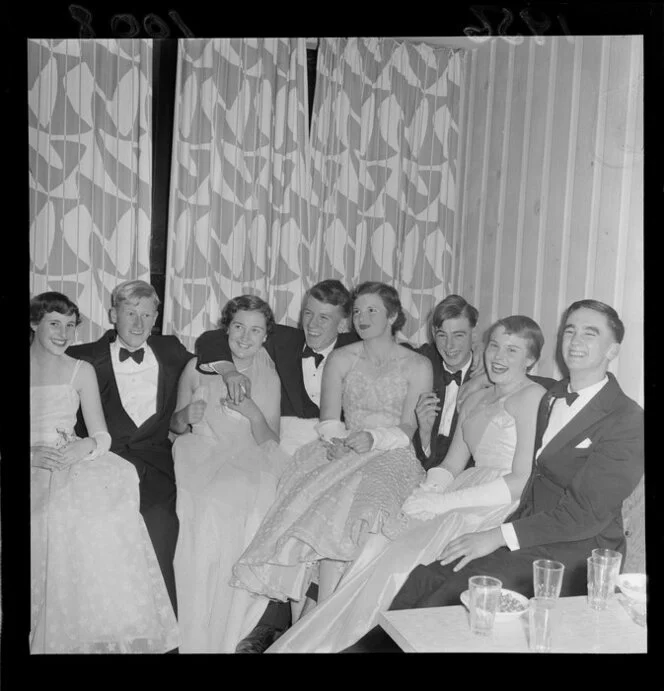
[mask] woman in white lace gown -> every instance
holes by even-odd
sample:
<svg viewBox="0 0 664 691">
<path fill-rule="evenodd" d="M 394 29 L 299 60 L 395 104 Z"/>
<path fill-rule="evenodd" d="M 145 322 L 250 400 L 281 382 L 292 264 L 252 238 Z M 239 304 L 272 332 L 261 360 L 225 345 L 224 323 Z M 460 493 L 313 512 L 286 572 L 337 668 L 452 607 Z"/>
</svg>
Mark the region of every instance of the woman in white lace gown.
<svg viewBox="0 0 664 691">
<path fill-rule="evenodd" d="M 421 392 L 432 390 L 432 367 L 428 359 L 396 343 L 394 335 L 405 321 L 397 292 L 390 286 L 375 281 L 359 285 L 353 296 L 353 322 L 363 341 L 334 350 L 330 355 L 323 373 L 320 433 L 322 438 L 300 448 L 280 481 L 278 496 L 249 547 L 235 566 L 233 584 L 275 599 L 302 602 L 310 580 L 319 575 L 319 602 L 332 592 L 346 566 L 355 559 L 369 535 L 381 532 L 388 518 L 397 514 L 404 500 L 425 474 L 409 442 L 415 429 L 415 405 Z M 345 425 L 339 420 L 343 406 Z"/>
<path fill-rule="evenodd" d="M 73 340 L 80 318 L 77 306 L 61 293 L 48 292 L 31 299 L 31 326 L 33 333 L 30 352 L 31 396 L 31 653 L 163 653 L 178 647 L 176 620 L 152 545 L 139 510 L 139 478 L 133 466 L 109 450 L 111 440 L 105 424 L 95 372 L 91 364 L 71 358 L 64 353 Z M 78 439 L 74 431 L 79 404 L 91 437 Z"/>
<path fill-rule="evenodd" d="M 180 526 L 174 562 L 180 631 L 180 653 L 232 653 L 241 639 L 254 628 L 268 603 L 269 599 L 229 586 L 232 565 L 246 548 L 275 497 L 278 477 L 290 457 L 279 448 L 280 382 L 273 363 L 262 346 L 274 322 L 270 307 L 257 296 L 243 295 L 228 302 L 223 310 L 221 328 L 226 329 L 234 365 L 251 380 L 251 395 L 237 405 L 231 402 L 221 375 L 198 373 L 195 358 L 189 362 L 180 378 L 176 410 L 170 427 L 181 434 L 191 425 L 191 433 L 183 433 L 174 443 L 173 452 L 177 489 L 177 510 Z"/>
<path fill-rule="evenodd" d="M 426 482 L 405 501 L 402 514 L 385 526 L 384 535 L 373 537 L 343 579 L 334 594 L 304 617 L 269 648 L 267 652 L 339 652 L 352 644 L 377 624 L 380 611 L 386 610 L 412 570 L 419 564 L 432 563 L 454 537 L 499 525 L 515 507 L 531 470 L 534 445 L 537 408 L 545 389 L 527 378 L 526 373 L 539 357 L 544 340 L 538 325 L 527 317 L 513 316 L 499 321 L 490 328 L 485 353 L 485 364 L 492 386 L 469 396 L 461 407 L 458 425 L 450 448 L 442 465 L 429 471 Z M 475 467 L 463 470 L 472 452 Z"/>
</svg>

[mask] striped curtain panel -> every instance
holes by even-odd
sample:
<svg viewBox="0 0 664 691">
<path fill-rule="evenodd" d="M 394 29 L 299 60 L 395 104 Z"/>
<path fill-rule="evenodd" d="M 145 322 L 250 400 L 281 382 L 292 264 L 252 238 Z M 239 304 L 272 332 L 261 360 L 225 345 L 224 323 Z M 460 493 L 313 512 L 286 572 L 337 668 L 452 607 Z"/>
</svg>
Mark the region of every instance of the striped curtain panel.
<svg viewBox="0 0 664 691">
<path fill-rule="evenodd" d="M 140 278 L 150 281 L 149 256 L 151 201 L 151 113 L 152 45 L 150 40 L 28 40 L 28 86 L 30 217 L 30 295 L 49 290 L 61 291 L 78 304 L 84 320 L 76 335 L 81 342 L 98 338 L 109 325 L 106 314 L 110 303 L 110 291 L 122 280 Z"/>
<path fill-rule="evenodd" d="M 164 332 L 177 335 L 187 348 L 193 349 L 195 340 L 204 330 L 216 327 L 226 300 L 243 293 L 254 293 L 269 301 L 278 322 L 296 324 L 306 282 L 307 255 L 304 240 L 308 226 L 307 140 L 308 132 L 306 39 L 186 39 L 178 43 L 178 63 L 164 317 Z"/>
<path fill-rule="evenodd" d="M 379 38 L 321 39 L 311 133 L 312 180 L 309 271 L 312 281 L 337 277 L 349 286 L 365 280 L 381 280 L 398 288 L 407 319 L 402 335 L 419 343 L 427 339 L 427 317 L 437 301 L 450 293 L 455 222 L 462 51 Z"/>
</svg>

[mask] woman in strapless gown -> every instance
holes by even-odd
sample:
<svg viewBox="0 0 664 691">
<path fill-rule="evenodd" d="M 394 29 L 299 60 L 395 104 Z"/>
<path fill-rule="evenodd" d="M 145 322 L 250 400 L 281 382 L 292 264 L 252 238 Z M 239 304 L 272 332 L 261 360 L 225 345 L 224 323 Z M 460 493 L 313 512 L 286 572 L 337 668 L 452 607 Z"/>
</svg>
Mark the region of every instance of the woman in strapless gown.
<svg viewBox="0 0 664 691">
<path fill-rule="evenodd" d="M 67 356 L 64 351 L 71 343 L 80 318 L 77 306 L 60 293 L 48 292 L 31 299 L 31 327 L 34 333 L 30 353 L 31 377 L 31 653 L 163 653 L 178 647 L 177 623 L 148 533 L 139 511 L 139 479 L 133 466 L 109 450 L 111 440 L 106 429 L 95 373 L 90 364 Z M 79 404 L 91 437 L 78 439 L 74 429 Z"/>
<path fill-rule="evenodd" d="M 307 652 L 339 652 L 352 644 L 377 624 L 380 612 L 386 610 L 412 570 L 418 565 L 433 562 L 451 540 L 461 535 L 491 528 L 500 524 L 516 506 L 532 464 L 537 407 L 545 389 L 528 379 L 525 372 L 538 360 L 543 340 L 539 327 L 530 318 L 510 317 L 496 323 L 490 330 L 486 356 L 488 373 L 494 385 L 470 396 L 461 407 L 457 431 L 442 467 L 429 470 L 427 481 L 405 502 L 403 512 L 385 526 L 383 535 L 372 537 L 344 577 L 333 595 L 302 618 L 266 651 L 270 653 Z M 463 470 L 472 452 L 475 467 Z"/>
<path fill-rule="evenodd" d="M 232 566 L 248 545 L 275 497 L 278 479 L 284 467 L 292 458 L 278 447 L 281 384 L 273 363 L 262 345 L 274 320 L 269 306 L 257 296 L 244 295 L 227 302 L 222 315 L 222 328 L 227 332 L 234 363 L 251 380 L 251 396 L 236 406 L 228 396 L 222 377 L 217 374 L 200 374 L 196 369 L 197 360 L 191 360 L 181 375 L 172 429 L 183 432 L 191 424 L 191 432 L 182 434 L 174 441 L 173 452 L 177 491 L 177 510 L 180 526 L 174 562 L 180 633 L 180 653 L 234 653 L 238 642 L 255 626 L 268 603 L 269 599 L 229 585 Z"/>
<path fill-rule="evenodd" d="M 234 567 L 233 585 L 279 600 L 301 602 L 311 580 L 317 576 L 319 581 L 319 601 L 332 592 L 345 567 L 356 558 L 368 536 L 380 532 L 388 519 L 397 514 L 404 500 L 425 474 L 409 442 L 415 427 L 414 407 L 420 393 L 432 389 L 431 365 L 428 359 L 396 343 L 393 335 L 403 324 L 404 319 L 396 290 L 384 284 L 372 282 L 359 285 L 354 295 L 353 322 L 363 341 L 332 351 L 324 370 L 319 431 L 321 439 L 301 447 L 281 479 L 277 498 L 250 545 Z M 339 421 L 343 406 L 345 425 Z"/>
</svg>

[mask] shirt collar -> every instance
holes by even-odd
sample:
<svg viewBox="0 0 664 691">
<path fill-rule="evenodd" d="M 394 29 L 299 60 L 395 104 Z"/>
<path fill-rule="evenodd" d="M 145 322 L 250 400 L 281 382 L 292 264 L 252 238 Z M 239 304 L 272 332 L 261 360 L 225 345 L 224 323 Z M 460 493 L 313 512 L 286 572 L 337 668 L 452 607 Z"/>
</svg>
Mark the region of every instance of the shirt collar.
<svg viewBox="0 0 664 691">
<path fill-rule="evenodd" d="M 463 381 L 468 371 L 472 364 L 472 354 L 468 361 L 461 369 L 461 381 Z M 446 364 L 443 359 L 443 368 L 449 373 L 453 374 L 453 373 Z"/>
<path fill-rule="evenodd" d="M 608 382 L 608 376 L 605 376 L 603 379 L 596 383 L 578 390 L 575 392 L 579 394 L 579 399 L 586 401 L 586 402 L 602 389 Z M 571 392 L 571 387 L 568 381 L 567 390 L 569 392 Z"/>
<path fill-rule="evenodd" d="M 314 351 L 321 355 L 325 358 L 331 353 L 335 346 L 337 341 L 336 337 L 335 340 L 328 346 L 324 349 L 319 351 Z M 303 348 L 307 346 L 306 339 Z"/>
</svg>

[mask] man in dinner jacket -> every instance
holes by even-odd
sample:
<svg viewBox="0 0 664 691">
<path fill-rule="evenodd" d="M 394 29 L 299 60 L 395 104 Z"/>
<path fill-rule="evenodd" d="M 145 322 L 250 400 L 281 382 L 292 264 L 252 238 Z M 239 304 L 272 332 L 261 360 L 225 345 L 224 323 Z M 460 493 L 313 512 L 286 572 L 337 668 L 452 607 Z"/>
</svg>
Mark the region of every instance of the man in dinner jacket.
<svg viewBox="0 0 664 691">
<path fill-rule="evenodd" d="M 176 613 L 177 609 L 173 562 L 179 525 L 175 509 L 176 491 L 169 427 L 176 403 L 178 380 L 185 365 L 192 356 L 175 336 L 150 335 L 157 317 L 159 300 L 154 287 L 144 281 L 134 280 L 121 283 L 112 292 L 109 316 L 115 327 L 95 342 L 70 347 L 67 352 L 73 357 L 87 361 L 95 367 L 104 413 L 112 444 L 110 450 L 134 465 L 139 477 L 140 509 L 154 548 L 171 602 Z M 83 437 L 84 424 L 79 414 L 77 430 Z"/>
<path fill-rule="evenodd" d="M 274 362 L 281 381 L 281 401 L 280 446 L 293 455 L 299 446 L 319 438 L 315 428 L 319 420 L 321 387 L 323 371 L 328 355 L 333 349 L 344 346 L 357 340 L 355 333 L 346 333 L 351 306 L 351 295 L 339 280 L 329 279 L 316 284 L 305 295 L 302 312 L 302 329 L 277 324 L 264 345 Z M 234 367 L 226 334 L 217 329 L 202 334 L 196 342 L 197 368 L 204 373 L 217 372 L 223 376 L 231 397 L 239 401 L 245 393 L 250 394 L 250 381 Z M 263 653 L 291 624 L 291 605 L 272 600 L 254 630 L 238 644 L 237 653 Z M 312 586 L 307 595 L 316 598 L 316 587 Z"/>
<path fill-rule="evenodd" d="M 536 559 L 553 559 L 565 565 L 561 596 L 585 595 L 587 577 L 586 560 L 594 548 L 606 548 L 625 553 L 625 538 L 622 521 L 622 503 L 634 490 L 643 474 L 643 410 L 624 394 L 613 375 L 607 371 L 610 361 L 617 356 L 624 333 L 624 326 L 613 308 L 596 300 L 580 300 L 566 310 L 561 326 L 560 348 L 570 377 L 555 384 L 541 400 L 538 412 L 533 470 L 516 510 L 497 528 L 459 537 L 447 544 L 438 561 L 415 568 L 391 604 L 392 610 L 457 605 L 470 576 L 482 574 L 499 578 L 505 587 L 529 597 L 533 595 L 532 562 Z M 378 625 L 344 652 L 374 652 L 399 650 Z"/>
</svg>

